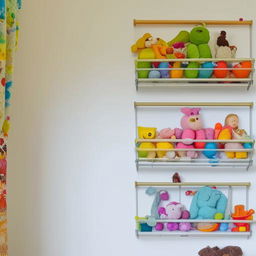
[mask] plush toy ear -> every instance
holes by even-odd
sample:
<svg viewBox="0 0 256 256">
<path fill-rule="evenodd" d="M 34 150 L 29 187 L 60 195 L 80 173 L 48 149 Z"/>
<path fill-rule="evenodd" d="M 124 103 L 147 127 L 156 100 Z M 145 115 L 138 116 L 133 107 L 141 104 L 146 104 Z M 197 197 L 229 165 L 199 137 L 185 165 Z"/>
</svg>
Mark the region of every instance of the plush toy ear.
<svg viewBox="0 0 256 256">
<path fill-rule="evenodd" d="M 191 108 L 181 108 L 181 112 L 187 116 L 190 116 L 191 114 Z"/>
<path fill-rule="evenodd" d="M 193 108 L 192 110 L 192 114 L 195 115 L 199 115 L 199 114 L 201 110 L 201 108 Z"/>
</svg>

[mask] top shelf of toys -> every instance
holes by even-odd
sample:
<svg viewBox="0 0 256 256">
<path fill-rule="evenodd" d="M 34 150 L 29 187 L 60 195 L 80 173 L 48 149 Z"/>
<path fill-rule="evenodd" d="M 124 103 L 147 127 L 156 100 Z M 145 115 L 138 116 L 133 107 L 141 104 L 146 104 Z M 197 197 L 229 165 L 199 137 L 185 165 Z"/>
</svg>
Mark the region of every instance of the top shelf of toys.
<svg viewBox="0 0 256 256">
<path fill-rule="evenodd" d="M 140 38 L 131 46 L 131 51 L 138 56 L 135 62 L 136 86 L 140 87 L 161 85 L 159 86 L 176 86 L 181 87 L 188 86 L 207 87 L 211 86 L 218 87 L 247 87 L 248 90 L 253 83 L 254 61 L 252 57 L 252 21 L 217 21 L 165 20 L 134 20 L 134 25 L 138 26 L 136 38 Z M 148 25 L 150 25 L 151 33 L 147 33 Z M 198 25 L 191 29 L 191 25 Z M 154 37 L 156 32 L 159 37 Z M 210 30 L 207 26 L 213 26 Z M 170 32 L 174 33 L 170 38 Z M 170 25 L 172 25 L 172 29 L 170 31 Z"/>
</svg>

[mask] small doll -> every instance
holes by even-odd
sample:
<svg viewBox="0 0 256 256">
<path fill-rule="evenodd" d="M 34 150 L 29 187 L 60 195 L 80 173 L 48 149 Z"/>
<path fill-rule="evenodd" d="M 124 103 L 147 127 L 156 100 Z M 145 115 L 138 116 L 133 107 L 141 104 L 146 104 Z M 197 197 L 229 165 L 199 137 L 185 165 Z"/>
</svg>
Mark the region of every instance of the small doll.
<svg viewBox="0 0 256 256">
<path fill-rule="evenodd" d="M 235 58 L 236 53 L 237 49 L 237 47 L 235 46 L 230 46 L 228 40 L 226 38 L 226 31 L 222 31 L 221 30 L 220 35 L 217 39 L 216 52 L 216 58 L 222 58 L 220 59 L 231 58 Z"/>
<path fill-rule="evenodd" d="M 217 139 L 222 140 L 240 139 L 244 139 L 248 137 L 246 131 L 241 129 L 239 129 L 239 119 L 238 115 L 232 113 L 232 114 L 227 115 L 225 119 L 225 126 L 220 129 L 219 128 L 219 133 Z M 248 157 L 248 156 L 247 152 L 226 152 L 226 157 L 231 158 L 244 159 Z M 243 144 L 239 143 L 235 142 L 237 143 L 225 143 L 225 149 L 242 149 L 244 148 Z"/>
</svg>

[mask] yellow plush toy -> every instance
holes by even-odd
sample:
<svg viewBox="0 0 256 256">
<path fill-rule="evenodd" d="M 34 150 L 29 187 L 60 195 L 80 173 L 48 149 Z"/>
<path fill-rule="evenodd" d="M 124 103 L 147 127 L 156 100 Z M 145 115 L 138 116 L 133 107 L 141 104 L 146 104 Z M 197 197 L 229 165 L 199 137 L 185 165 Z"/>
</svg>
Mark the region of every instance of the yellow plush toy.
<svg viewBox="0 0 256 256">
<path fill-rule="evenodd" d="M 138 39 L 134 45 L 132 45 L 131 50 L 134 54 L 135 53 L 142 49 L 146 48 L 146 43 L 145 45 L 146 40 L 152 37 L 153 36 L 149 33 L 144 34 L 141 38 Z"/>
<path fill-rule="evenodd" d="M 139 139 L 152 139 L 156 138 L 156 133 L 157 129 L 152 127 L 138 127 L 138 133 Z M 155 158 L 156 156 L 156 152 L 154 151 L 139 151 L 138 154 L 139 157 L 142 158 Z M 155 144 L 150 142 L 142 142 L 144 143 L 140 143 L 139 148 L 142 149 L 150 149 L 155 148 Z"/>
<path fill-rule="evenodd" d="M 164 47 L 168 47 L 167 42 L 160 38 L 155 38 L 149 33 L 145 33 L 142 37 L 137 40 L 135 44 L 132 45 L 131 50 L 134 53 L 136 53 L 146 48 L 151 48 L 153 44 L 154 45 L 159 45 Z"/>
</svg>

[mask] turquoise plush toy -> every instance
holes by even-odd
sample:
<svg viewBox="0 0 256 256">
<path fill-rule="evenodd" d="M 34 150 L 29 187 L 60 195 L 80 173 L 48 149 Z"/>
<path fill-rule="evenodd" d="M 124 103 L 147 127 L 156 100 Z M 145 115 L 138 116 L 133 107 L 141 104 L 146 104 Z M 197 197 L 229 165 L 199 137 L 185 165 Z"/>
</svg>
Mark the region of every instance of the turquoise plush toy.
<svg viewBox="0 0 256 256">
<path fill-rule="evenodd" d="M 215 215 L 225 216 L 225 213 L 227 205 L 227 199 L 225 195 L 220 191 L 207 186 L 199 189 L 192 201 L 190 208 L 190 218 L 193 219 L 215 219 Z"/>
<path fill-rule="evenodd" d="M 214 63 L 212 62 L 206 62 L 202 64 L 201 67 L 202 68 L 208 69 L 206 70 L 200 70 L 199 73 L 199 78 L 209 78 L 211 77 L 213 73 Z"/>
<path fill-rule="evenodd" d="M 188 58 L 212 58 L 212 56 L 210 48 L 208 44 L 208 43 L 210 39 L 210 35 L 208 29 L 203 26 L 198 26 L 194 28 L 193 28 L 190 33 L 190 43 L 187 48 L 187 54 Z"/>
</svg>

